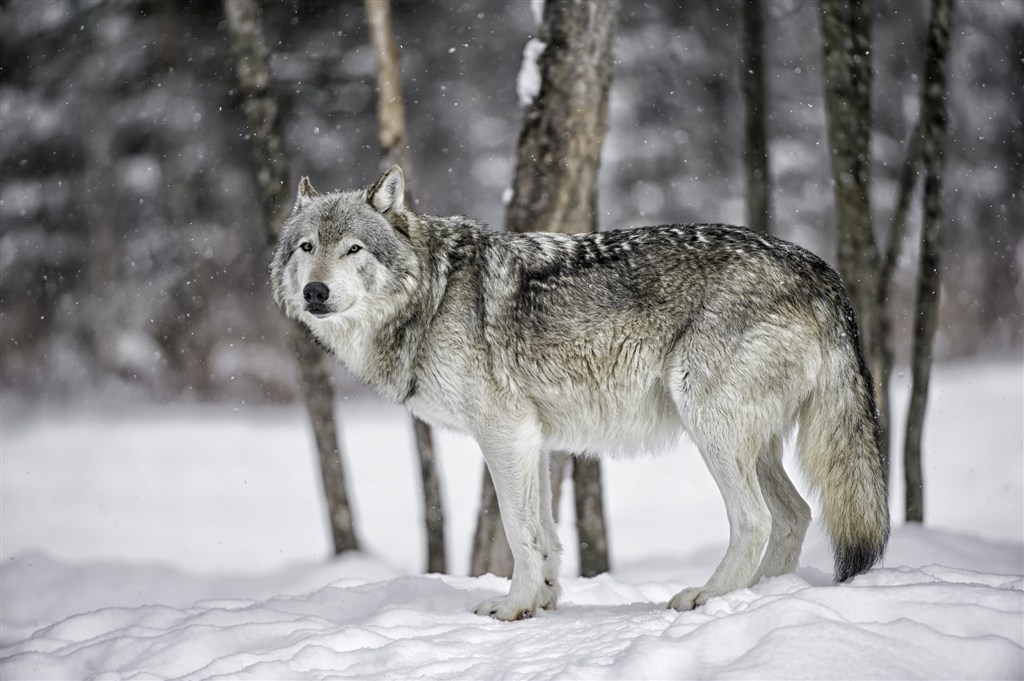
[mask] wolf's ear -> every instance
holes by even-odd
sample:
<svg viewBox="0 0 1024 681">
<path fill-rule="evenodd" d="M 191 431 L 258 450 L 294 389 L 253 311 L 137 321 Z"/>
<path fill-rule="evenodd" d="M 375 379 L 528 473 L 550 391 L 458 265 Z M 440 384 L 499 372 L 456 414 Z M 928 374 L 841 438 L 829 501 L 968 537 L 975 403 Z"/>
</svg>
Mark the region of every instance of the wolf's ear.
<svg viewBox="0 0 1024 681">
<path fill-rule="evenodd" d="M 303 176 L 300 180 L 296 199 L 293 212 L 297 212 L 320 195 L 312 185 L 307 176 Z"/>
<path fill-rule="evenodd" d="M 385 213 L 391 210 L 401 211 L 404 207 L 404 175 L 399 165 L 392 165 L 380 178 L 369 191 L 368 200 L 371 206 L 380 213 Z"/>
</svg>

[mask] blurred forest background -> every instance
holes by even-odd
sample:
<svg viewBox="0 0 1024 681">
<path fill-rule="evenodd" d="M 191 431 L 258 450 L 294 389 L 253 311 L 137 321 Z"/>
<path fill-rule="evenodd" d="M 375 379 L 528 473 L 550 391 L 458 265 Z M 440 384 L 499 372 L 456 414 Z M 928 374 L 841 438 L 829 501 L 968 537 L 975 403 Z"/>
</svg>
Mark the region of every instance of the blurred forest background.
<svg viewBox="0 0 1024 681">
<path fill-rule="evenodd" d="M 180 0 L 140 2 L 16 0 L 0 3 L 0 375 L 4 393 L 32 400 L 292 400 L 297 392 L 294 361 L 284 344 L 285 324 L 268 296 L 266 251 L 244 117 L 220 3 Z M 673 222 L 744 222 L 740 3 L 623 0 L 599 193 L 600 228 Z M 939 358 L 1021 351 L 1024 298 L 1024 1 L 973 0 L 956 3 L 950 54 L 949 133 L 945 160 L 942 307 L 936 347 Z M 538 29 L 529 2 L 395 2 L 392 20 L 399 41 L 418 209 L 433 214 L 465 213 L 501 226 L 522 116 L 515 88 L 524 44 Z M 379 174 L 374 59 L 361 1 L 292 0 L 265 3 L 264 20 L 294 177 L 307 174 L 319 189 L 364 187 Z M 835 238 L 817 2 L 776 0 L 764 4 L 772 208 L 775 231 L 835 262 Z M 886 225 L 894 203 L 899 169 L 917 113 L 929 4 L 924 0 L 874 0 L 872 196 L 877 225 Z M 920 217 L 914 213 L 894 292 L 898 358 L 907 354 Z"/>
</svg>

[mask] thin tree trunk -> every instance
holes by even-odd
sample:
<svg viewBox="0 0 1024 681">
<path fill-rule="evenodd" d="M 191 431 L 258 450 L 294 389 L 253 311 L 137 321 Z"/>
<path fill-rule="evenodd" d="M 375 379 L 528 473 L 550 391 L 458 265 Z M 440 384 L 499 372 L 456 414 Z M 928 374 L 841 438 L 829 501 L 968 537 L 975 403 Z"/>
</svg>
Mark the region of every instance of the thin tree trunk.
<svg viewBox="0 0 1024 681">
<path fill-rule="evenodd" d="M 400 53 L 393 34 L 389 0 L 366 0 L 365 7 L 372 40 L 377 59 L 379 140 L 386 167 L 398 163 L 405 173 L 407 191 L 406 202 L 413 206 L 412 194 L 409 190 L 412 168 L 408 152 L 403 99 L 401 90 Z M 446 562 L 443 503 L 431 429 L 428 424 L 413 415 L 412 420 L 421 474 L 427 546 L 427 572 L 446 573 Z"/>
<path fill-rule="evenodd" d="M 609 570 L 609 555 L 607 543 L 607 534 L 604 520 L 603 497 L 601 483 L 601 470 L 598 459 L 580 456 L 573 461 L 573 479 L 575 494 L 576 522 L 579 539 L 580 565 L 580 576 L 585 577 L 594 577 Z"/>
<path fill-rule="evenodd" d="M 445 520 L 440 481 L 430 425 L 420 419 L 412 417 L 423 488 L 424 516 L 428 552 L 426 570 L 430 573 L 447 573 L 445 542 Z"/>
<path fill-rule="evenodd" d="M 567 470 L 571 467 L 573 460 L 572 455 L 567 452 L 559 450 L 551 453 L 549 463 L 549 476 L 552 489 L 551 493 L 552 505 L 552 514 L 556 524 L 559 520 L 561 499 L 561 492 Z"/>
<path fill-rule="evenodd" d="M 511 232 L 545 230 L 572 233 L 592 231 L 596 228 L 596 191 L 601 149 L 607 126 L 607 101 L 612 75 L 612 52 L 618 7 L 617 1 L 583 0 L 547 0 L 539 38 L 546 47 L 538 59 L 540 90 L 527 107 L 519 140 L 512 198 L 506 216 L 506 229 Z M 593 549 L 581 554 L 581 573 L 593 574 L 607 569 L 607 542 L 603 517 L 593 517 L 603 506 L 581 498 L 588 493 L 600 494 L 599 462 L 573 470 L 578 508 L 589 514 L 579 522 L 580 545 Z M 499 513 L 489 477 L 485 471 L 484 491 L 481 508 L 472 563 L 475 568 L 484 561 L 478 554 L 494 554 L 486 539 L 499 536 L 497 532 L 487 532 L 485 528 Z M 595 558 L 595 552 L 603 552 L 603 557 Z"/>
<path fill-rule="evenodd" d="M 946 100 L 947 60 L 953 0 L 933 0 L 925 61 L 925 72 L 922 107 L 924 113 L 923 164 L 925 175 L 923 197 L 923 218 L 916 302 L 916 322 L 913 339 L 912 382 L 905 441 L 906 521 L 924 522 L 924 502 L 921 452 L 923 429 L 933 354 L 934 335 L 937 327 L 940 286 L 940 260 L 942 229 L 941 193 L 943 151 L 946 139 L 947 121 Z"/>
<path fill-rule="evenodd" d="M 766 86 L 764 74 L 764 33 L 761 0 L 744 0 L 742 16 L 743 20 L 744 59 L 742 76 L 745 107 L 745 167 L 746 171 L 748 227 L 763 233 L 771 233 L 770 194 L 770 184 L 766 122 Z"/>
<path fill-rule="evenodd" d="M 300 387 L 313 431 L 329 518 L 329 525 L 335 553 L 339 554 L 349 550 L 358 550 L 359 544 L 348 494 L 346 480 L 335 417 L 333 383 L 329 368 L 331 360 L 313 340 L 305 328 L 293 321 L 290 335 L 294 352 L 300 369 Z M 227 0 L 234 4 L 241 0 Z"/>
<path fill-rule="evenodd" d="M 609 571 L 610 563 L 606 523 L 604 515 L 603 490 L 601 482 L 601 465 L 599 460 L 578 457 L 573 460 L 573 482 L 579 550 L 579 570 L 581 576 L 590 577 Z"/>
<path fill-rule="evenodd" d="M 888 339 L 882 336 L 882 311 L 877 307 L 880 258 L 872 227 L 870 206 L 871 52 L 870 48 L 871 0 L 820 0 L 820 9 L 826 92 L 827 129 L 833 177 L 838 245 L 837 267 L 854 308 L 860 332 L 861 348 L 873 376 L 883 374 L 882 357 Z M 885 443 L 889 437 L 888 409 L 878 414 L 881 440 Z M 875 388 L 876 402 L 888 405 L 888 395 L 880 395 L 884 387 L 877 382 Z M 887 447 L 882 447 L 884 475 L 888 478 Z"/>
<path fill-rule="evenodd" d="M 514 560 L 503 527 L 496 493 L 491 476 L 485 466 L 483 473 L 480 508 L 474 535 L 469 574 L 474 577 L 489 573 L 502 577 L 512 577 Z"/>
<path fill-rule="evenodd" d="M 224 0 L 223 4 L 235 63 L 235 68 L 243 98 L 242 105 L 249 129 L 252 155 L 264 222 L 264 231 L 268 247 L 274 247 L 282 224 L 291 206 L 289 191 L 289 169 L 280 127 L 278 100 L 270 91 L 271 82 L 269 59 L 258 4 L 255 0 Z"/>
<path fill-rule="evenodd" d="M 828 134 L 834 185 L 838 239 L 838 267 L 862 327 L 861 334 L 865 341 L 865 355 L 869 356 L 871 323 L 878 255 L 871 228 L 869 193 L 870 175 L 870 0 L 853 0 L 847 5 L 839 0 L 820 0 L 826 86 L 826 108 L 828 120 Z"/>
<path fill-rule="evenodd" d="M 514 232 L 544 230 L 568 233 L 592 232 L 596 226 L 597 177 L 601 150 L 607 126 L 607 96 L 612 76 L 611 50 L 614 38 L 618 1 L 553 0 L 545 3 L 540 39 L 546 46 L 538 61 L 541 78 L 540 92 L 526 111 L 519 140 L 512 198 L 506 216 L 506 230 Z"/>
<path fill-rule="evenodd" d="M 876 300 L 880 340 L 879 370 L 876 379 L 877 405 L 881 422 L 886 424 L 881 443 L 883 461 L 889 462 L 891 445 L 888 427 L 892 424 L 890 390 L 894 358 L 889 300 L 895 277 L 900 248 L 905 237 L 907 217 L 922 152 L 921 132 L 922 128 L 920 118 L 910 137 L 906 154 L 899 178 L 899 192 L 896 206 L 889 224 L 888 235 L 889 239 L 879 274 Z M 885 471 L 887 483 L 889 475 Z"/>
<path fill-rule="evenodd" d="M 365 9 L 372 42 L 376 57 L 378 94 L 377 103 L 380 146 L 385 155 L 395 154 L 405 161 L 409 160 L 405 151 L 406 139 L 406 131 L 400 69 L 400 52 L 394 37 L 391 19 L 390 0 L 365 0 Z M 406 176 L 410 175 L 408 169 L 403 167 Z"/>
<path fill-rule="evenodd" d="M 257 4 L 254 0 L 223 0 L 236 71 L 243 99 L 242 105 L 249 129 L 267 244 L 273 248 L 290 205 L 288 191 L 288 166 L 281 133 L 277 102 L 270 90 L 269 58 Z M 337 554 L 358 547 L 341 458 L 333 407 L 333 389 L 325 357 L 303 326 L 292 321 L 290 337 L 300 370 L 301 390 L 315 436 L 334 549 Z"/>
</svg>

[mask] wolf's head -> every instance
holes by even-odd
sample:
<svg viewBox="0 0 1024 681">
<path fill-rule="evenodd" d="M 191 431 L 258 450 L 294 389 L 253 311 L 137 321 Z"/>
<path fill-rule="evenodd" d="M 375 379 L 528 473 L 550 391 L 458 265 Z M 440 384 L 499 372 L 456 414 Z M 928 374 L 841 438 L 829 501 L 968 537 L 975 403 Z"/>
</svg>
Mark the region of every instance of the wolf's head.
<svg viewBox="0 0 1024 681">
<path fill-rule="evenodd" d="M 305 323 L 313 329 L 327 331 L 329 326 L 347 321 L 372 319 L 404 303 L 415 288 L 416 256 L 411 242 L 410 225 L 416 219 L 404 206 L 404 176 L 399 166 L 391 166 L 370 189 L 319 195 L 305 176 L 300 182 L 293 213 L 285 223 L 271 263 L 271 276 L 274 299 L 287 315 Z"/>
</svg>

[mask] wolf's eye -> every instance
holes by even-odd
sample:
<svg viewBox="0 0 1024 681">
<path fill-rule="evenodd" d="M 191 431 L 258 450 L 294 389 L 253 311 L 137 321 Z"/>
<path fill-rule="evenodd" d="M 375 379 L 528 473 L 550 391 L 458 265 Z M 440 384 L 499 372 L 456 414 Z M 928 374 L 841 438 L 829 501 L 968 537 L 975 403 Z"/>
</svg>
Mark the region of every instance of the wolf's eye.
<svg viewBox="0 0 1024 681">
<path fill-rule="evenodd" d="M 313 250 L 313 246 L 309 241 L 304 241 L 299 246 L 301 250 L 308 253 Z"/>
<path fill-rule="evenodd" d="M 348 249 L 347 254 L 350 255 L 354 254 L 362 250 L 362 246 L 358 245 L 353 245 Z"/>
</svg>

